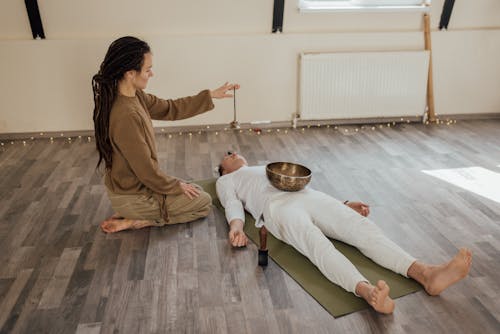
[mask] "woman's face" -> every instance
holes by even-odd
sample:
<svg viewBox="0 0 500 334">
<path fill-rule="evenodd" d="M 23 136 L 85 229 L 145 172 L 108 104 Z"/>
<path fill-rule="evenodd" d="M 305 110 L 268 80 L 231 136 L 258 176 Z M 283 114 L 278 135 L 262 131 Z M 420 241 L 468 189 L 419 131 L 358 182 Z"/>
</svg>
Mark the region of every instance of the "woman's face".
<svg viewBox="0 0 500 334">
<path fill-rule="evenodd" d="M 152 66 L 152 54 L 147 52 L 144 56 L 144 60 L 143 65 L 140 72 L 138 72 L 134 71 L 135 75 L 133 77 L 132 83 L 136 89 L 145 89 L 147 86 L 149 78 L 153 77 Z"/>
</svg>

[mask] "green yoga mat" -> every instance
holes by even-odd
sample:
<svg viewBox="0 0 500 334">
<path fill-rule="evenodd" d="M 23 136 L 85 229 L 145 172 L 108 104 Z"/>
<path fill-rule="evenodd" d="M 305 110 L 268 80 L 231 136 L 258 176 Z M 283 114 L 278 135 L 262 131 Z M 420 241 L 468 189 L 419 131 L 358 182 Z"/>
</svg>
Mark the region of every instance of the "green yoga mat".
<svg viewBox="0 0 500 334">
<path fill-rule="evenodd" d="M 370 307 L 363 299 L 358 297 L 326 279 L 312 262 L 289 245 L 275 238 L 268 232 L 267 243 L 270 257 L 315 299 L 331 314 L 335 317 L 344 315 Z M 378 265 L 368 258 L 355 248 L 337 240 L 332 240 L 333 245 L 352 262 L 356 267 L 370 282 L 374 283 L 381 279 L 386 281 L 390 288 L 390 298 L 397 298 L 421 290 L 421 286 L 413 280 L 404 277 Z M 255 221 L 252 216 L 246 213 L 245 233 L 255 244 L 259 245 L 259 229 L 255 227 Z M 196 182 L 206 190 L 212 197 L 214 205 L 224 212 L 224 210 L 217 197 L 215 189 L 215 178 Z"/>
</svg>

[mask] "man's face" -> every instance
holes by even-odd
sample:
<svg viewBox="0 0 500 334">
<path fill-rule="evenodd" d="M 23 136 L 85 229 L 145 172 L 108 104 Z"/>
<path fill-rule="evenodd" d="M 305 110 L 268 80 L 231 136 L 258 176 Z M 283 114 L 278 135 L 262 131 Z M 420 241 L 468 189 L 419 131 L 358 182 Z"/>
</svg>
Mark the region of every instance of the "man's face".
<svg viewBox="0 0 500 334">
<path fill-rule="evenodd" d="M 237 170 L 241 167 L 247 165 L 247 162 L 245 158 L 237 153 L 238 152 L 228 152 L 228 154 L 222 159 L 221 164 L 223 168 L 224 172 L 224 174 L 227 174 Z"/>
</svg>

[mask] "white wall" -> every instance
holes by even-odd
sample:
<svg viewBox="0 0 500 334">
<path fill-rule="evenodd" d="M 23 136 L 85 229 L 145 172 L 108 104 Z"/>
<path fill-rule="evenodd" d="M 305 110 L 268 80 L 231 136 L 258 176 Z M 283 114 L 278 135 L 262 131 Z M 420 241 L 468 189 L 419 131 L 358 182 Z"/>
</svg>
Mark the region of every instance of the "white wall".
<svg viewBox="0 0 500 334">
<path fill-rule="evenodd" d="M 47 40 L 31 41 L 31 33 L 24 9 L 17 0 L 7 0 L 0 12 L 0 70 L 2 74 L 0 84 L 0 133 L 92 129 L 92 97 L 90 78 L 96 72 L 110 42 L 118 36 L 132 34 L 146 39 L 153 48 L 155 77 L 150 82 L 148 91 L 163 97 L 177 97 L 192 94 L 204 88 L 214 88 L 226 80 L 239 82 L 242 86 L 237 97 L 239 121 L 244 122 L 255 120 L 288 121 L 297 108 L 297 89 L 298 53 L 308 51 L 385 50 L 417 50 L 423 48 L 422 15 L 417 13 L 344 13 L 300 14 L 294 0 L 285 1 L 284 34 L 270 34 L 272 18 L 272 0 L 217 0 L 192 2 L 177 0 L 149 1 L 140 8 L 134 0 L 39 1 Z M 500 66 L 496 63 L 500 56 L 500 2 L 495 0 L 468 1 L 456 2 L 448 31 L 436 31 L 443 2 L 434 0 L 432 12 L 432 34 L 436 112 L 441 114 L 500 113 Z M 227 123 L 232 120 L 232 100 L 217 101 L 215 111 L 188 120 L 160 125 L 183 125 Z"/>
</svg>

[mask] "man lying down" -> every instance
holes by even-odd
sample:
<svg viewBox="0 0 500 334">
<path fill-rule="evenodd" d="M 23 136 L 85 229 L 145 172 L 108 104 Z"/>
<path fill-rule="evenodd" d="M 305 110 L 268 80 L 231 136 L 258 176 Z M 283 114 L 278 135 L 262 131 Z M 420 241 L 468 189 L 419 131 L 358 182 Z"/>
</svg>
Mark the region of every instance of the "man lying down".
<svg viewBox="0 0 500 334">
<path fill-rule="evenodd" d="M 356 247 L 365 255 L 380 265 L 404 276 L 412 278 L 421 284 L 429 295 L 438 295 L 444 290 L 467 276 L 472 262 L 472 252 L 468 249 L 462 247 L 450 262 L 437 265 L 426 264 L 415 259 L 386 237 L 378 226 L 368 219 L 369 206 L 360 202 L 349 202 L 345 204 L 324 193 L 307 188 L 297 192 L 283 192 L 273 187 L 266 177 L 265 166 L 248 166 L 246 159 L 237 153 L 230 153 L 223 158 L 219 167 L 220 177 L 216 183 L 217 194 L 225 210 L 227 220 L 230 226 L 229 239 L 232 246 L 237 247 L 245 246 L 248 240 L 243 230 L 245 209 L 255 218 L 257 227 L 265 226 L 275 237 L 291 245 L 316 265 L 326 278 L 350 292 L 366 300 L 377 312 L 391 314 L 395 307 L 394 301 L 389 297 L 389 286 L 381 279 L 374 286 L 362 275 L 346 257 L 337 250 L 327 237 L 333 238 Z"/>
</svg>

